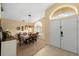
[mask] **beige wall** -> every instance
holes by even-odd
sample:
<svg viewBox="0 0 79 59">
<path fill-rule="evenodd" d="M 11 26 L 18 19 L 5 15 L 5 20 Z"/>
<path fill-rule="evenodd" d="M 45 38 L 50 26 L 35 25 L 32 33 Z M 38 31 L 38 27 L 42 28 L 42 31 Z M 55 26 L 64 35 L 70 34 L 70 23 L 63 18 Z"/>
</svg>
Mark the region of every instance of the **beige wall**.
<svg viewBox="0 0 79 59">
<path fill-rule="evenodd" d="M 19 21 L 6 19 L 1 19 L 1 24 L 3 28 L 3 30 L 7 30 L 11 32 L 13 34 L 15 34 L 17 31 L 16 27 L 20 27 L 26 25 L 28 23 L 26 22 Z M 34 25 L 32 23 L 29 24 Z M 32 30 L 33 32 L 33 27 Z"/>
<path fill-rule="evenodd" d="M 44 36 L 44 40 L 47 41 L 48 41 L 47 30 L 49 29 L 47 28 L 48 24 L 47 25 L 48 22 L 46 17 L 43 17 L 43 19 L 42 17 L 40 21 L 42 24 Z"/>
</svg>

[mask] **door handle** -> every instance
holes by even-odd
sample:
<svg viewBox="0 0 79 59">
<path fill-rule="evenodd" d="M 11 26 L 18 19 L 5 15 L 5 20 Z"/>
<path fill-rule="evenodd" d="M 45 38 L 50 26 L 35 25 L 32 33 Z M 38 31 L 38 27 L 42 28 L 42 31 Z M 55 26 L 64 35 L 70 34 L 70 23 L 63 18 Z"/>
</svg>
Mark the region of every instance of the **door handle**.
<svg viewBox="0 0 79 59">
<path fill-rule="evenodd" d="M 63 37 L 63 31 L 61 31 L 61 37 Z"/>
</svg>

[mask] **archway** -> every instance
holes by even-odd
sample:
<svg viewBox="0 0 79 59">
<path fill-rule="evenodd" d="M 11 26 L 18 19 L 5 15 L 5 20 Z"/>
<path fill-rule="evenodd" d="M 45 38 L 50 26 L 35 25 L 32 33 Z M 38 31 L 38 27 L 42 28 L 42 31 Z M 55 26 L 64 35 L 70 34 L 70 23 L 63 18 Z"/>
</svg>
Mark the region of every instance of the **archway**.
<svg viewBox="0 0 79 59">
<path fill-rule="evenodd" d="M 38 32 L 41 33 L 42 31 L 42 26 L 41 22 L 37 22 L 36 24 L 35 22 L 34 28 L 34 32 Z"/>
<path fill-rule="evenodd" d="M 43 38 L 43 34 L 42 27 L 42 23 L 39 21 L 35 23 L 34 28 L 34 32 L 39 32 L 40 39 L 41 38 Z"/>
</svg>

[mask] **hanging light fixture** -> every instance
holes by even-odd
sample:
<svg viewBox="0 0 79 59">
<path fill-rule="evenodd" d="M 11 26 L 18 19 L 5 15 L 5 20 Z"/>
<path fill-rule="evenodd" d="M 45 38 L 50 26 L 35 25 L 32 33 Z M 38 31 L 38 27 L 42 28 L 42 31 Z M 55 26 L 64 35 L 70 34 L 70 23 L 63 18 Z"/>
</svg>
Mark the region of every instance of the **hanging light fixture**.
<svg viewBox="0 0 79 59">
<path fill-rule="evenodd" d="M 28 31 L 29 33 L 29 30 L 30 26 L 29 21 L 31 18 L 31 14 L 28 14 L 28 20 L 27 25 L 28 23 L 28 29 L 27 27 Z"/>
<path fill-rule="evenodd" d="M 31 18 L 31 14 L 26 15 L 28 16 L 27 20 L 27 24 L 25 26 L 26 31 L 29 32 L 29 28 L 31 27 L 29 23 L 29 21 Z"/>
<path fill-rule="evenodd" d="M 30 24 L 31 16 L 31 14 L 28 14 L 27 17 L 27 24 L 25 26 L 26 32 L 31 32 L 33 30 L 29 30 L 34 26 Z"/>
</svg>

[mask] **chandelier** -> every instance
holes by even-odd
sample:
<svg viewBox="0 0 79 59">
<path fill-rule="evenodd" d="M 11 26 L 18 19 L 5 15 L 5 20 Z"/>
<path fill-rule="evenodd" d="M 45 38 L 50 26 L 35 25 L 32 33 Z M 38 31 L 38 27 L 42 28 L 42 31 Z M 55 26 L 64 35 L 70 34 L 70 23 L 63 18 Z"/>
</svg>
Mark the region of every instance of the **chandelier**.
<svg viewBox="0 0 79 59">
<path fill-rule="evenodd" d="M 25 27 L 28 33 L 29 31 L 30 33 L 30 30 L 33 26 L 30 24 L 31 16 L 32 15 L 28 14 L 27 25 L 26 23 Z"/>
<path fill-rule="evenodd" d="M 30 21 L 31 21 L 31 15 L 30 14 L 26 15 L 28 16 L 26 24 L 16 28 L 18 30 L 29 32 L 32 32 L 32 28 L 34 27 Z M 25 21 L 23 20 L 21 21 L 25 23 Z"/>
</svg>

